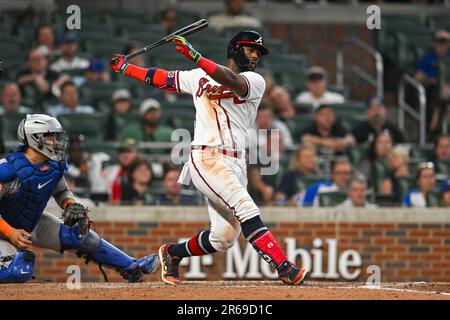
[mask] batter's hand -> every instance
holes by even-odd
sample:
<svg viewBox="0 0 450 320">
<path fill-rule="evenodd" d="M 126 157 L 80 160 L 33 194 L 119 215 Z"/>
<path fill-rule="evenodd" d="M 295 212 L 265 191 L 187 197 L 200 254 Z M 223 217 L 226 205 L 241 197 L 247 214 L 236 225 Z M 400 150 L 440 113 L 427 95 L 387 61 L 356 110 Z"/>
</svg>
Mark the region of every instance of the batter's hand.
<svg viewBox="0 0 450 320">
<path fill-rule="evenodd" d="M 127 59 L 126 59 L 124 55 L 119 54 L 115 54 L 113 58 L 111 59 L 110 64 L 112 69 L 116 72 L 124 73 L 125 70 L 128 65 Z"/>
<path fill-rule="evenodd" d="M 175 41 L 176 45 L 176 50 L 184 55 L 188 58 L 196 63 L 202 58 L 201 54 L 196 51 L 188 41 L 184 37 L 176 35 L 172 37 L 172 40 Z"/>
<path fill-rule="evenodd" d="M 29 239 L 31 239 L 31 234 L 22 229 L 14 229 L 10 237 L 10 239 L 11 243 L 21 249 L 28 249 L 29 247 L 32 243 Z"/>
</svg>

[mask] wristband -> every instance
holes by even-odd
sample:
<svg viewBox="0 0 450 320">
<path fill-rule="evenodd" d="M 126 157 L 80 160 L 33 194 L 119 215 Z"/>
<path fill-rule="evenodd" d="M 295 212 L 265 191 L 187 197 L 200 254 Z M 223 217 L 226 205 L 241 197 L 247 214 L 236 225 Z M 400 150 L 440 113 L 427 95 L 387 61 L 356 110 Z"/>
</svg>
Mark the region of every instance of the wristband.
<svg viewBox="0 0 450 320">
<path fill-rule="evenodd" d="M 205 71 L 208 75 L 212 75 L 216 70 L 218 66 L 216 63 L 206 58 L 203 57 L 198 60 L 197 65 Z"/>
<path fill-rule="evenodd" d="M 66 209 L 70 204 L 75 203 L 75 200 L 74 200 L 70 198 L 69 198 L 65 200 L 63 204 L 63 209 Z"/>
<path fill-rule="evenodd" d="M 0 218 L 0 232 L 4 234 L 6 237 L 10 238 L 14 229 L 14 228 L 9 225 L 4 219 Z"/>
</svg>

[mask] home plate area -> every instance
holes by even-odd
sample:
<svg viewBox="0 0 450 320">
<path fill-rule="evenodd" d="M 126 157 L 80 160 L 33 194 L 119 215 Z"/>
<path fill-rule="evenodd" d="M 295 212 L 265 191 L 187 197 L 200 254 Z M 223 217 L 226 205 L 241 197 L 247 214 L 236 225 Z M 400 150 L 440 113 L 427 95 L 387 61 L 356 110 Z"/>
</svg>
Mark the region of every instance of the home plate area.
<svg viewBox="0 0 450 320">
<path fill-rule="evenodd" d="M 277 281 L 186 281 L 176 287 L 167 285 L 161 282 L 144 282 L 135 284 L 119 283 L 82 283 L 80 289 L 69 289 L 65 283 L 33 283 L 0 285 L 0 300 L 42 299 L 47 300 L 65 299 L 72 300 L 80 299 L 84 300 L 89 299 L 125 300 L 130 298 L 142 300 L 211 300 L 303 300 L 345 300 L 349 299 L 378 300 L 384 299 L 393 300 L 450 300 L 450 284 L 438 282 L 434 283 L 417 282 L 385 283 L 369 286 L 364 283 L 344 282 L 306 281 L 302 286 L 286 286 Z"/>
</svg>

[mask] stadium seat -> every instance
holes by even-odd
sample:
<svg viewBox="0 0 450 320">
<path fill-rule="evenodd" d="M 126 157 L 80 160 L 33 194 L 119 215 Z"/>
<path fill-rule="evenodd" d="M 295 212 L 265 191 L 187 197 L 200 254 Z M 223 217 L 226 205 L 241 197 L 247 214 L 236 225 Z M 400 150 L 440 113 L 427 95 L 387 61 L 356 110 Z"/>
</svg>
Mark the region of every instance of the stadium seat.
<svg viewBox="0 0 450 320">
<path fill-rule="evenodd" d="M 360 144 L 362 145 L 357 145 L 353 146 L 347 150 L 347 154 L 351 163 L 353 167 L 358 167 L 367 156 L 368 149 L 368 145 L 364 145 Z"/>
<path fill-rule="evenodd" d="M 314 116 L 312 115 L 308 115 L 302 114 L 304 115 L 297 115 L 292 118 L 286 120 L 286 122 L 285 122 L 289 129 L 294 140 L 294 142 L 298 142 L 300 138 L 300 134 L 303 129 L 312 122 L 314 121 Z"/>
<path fill-rule="evenodd" d="M 58 117 L 61 124 L 65 129 L 70 136 L 84 135 L 87 141 L 102 141 L 104 136 L 103 130 L 105 118 L 104 114 L 100 113 L 89 114 L 85 113 L 78 113 L 76 114 L 72 114 L 62 115 Z"/>
<path fill-rule="evenodd" d="M 94 107 L 98 107 L 101 102 L 110 102 L 112 95 L 115 90 L 124 88 L 124 82 L 113 82 L 109 83 L 95 82 L 87 82 L 80 88 L 80 92 L 83 97 L 89 99 L 93 102 Z"/>
<path fill-rule="evenodd" d="M 414 177 L 404 177 L 406 178 L 402 178 L 398 179 L 399 185 L 399 199 L 402 201 L 408 192 L 410 190 L 416 186 L 416 182 Z"/>
<path fill-rule="evenodd" d="M 365 114 L 365 107 L 364 103 L 360 102 L 354 102 L 350 101 L 342 104 L 331 104 L 330 106 L 334 111 L 336 116 L 339 117 L 355 116 L 356 115 L 364 116 Z"/>
<path fill-rule="evenodd" d="M 380 188 L 381 184 L 384 179 L 388 177 L 389 173 L 389 169 L 386 163 L 382 161 L 377 160 L 372 163 L 372 177 L 373 185 L 375 192 L 378 192 Z"/>
<path fill-rule="evenodd" d="M 324 192 L 319 194 L 319 206 L 322 207 L 333 207 L 341 203 L 346 200 L 347 196 L 346 192 L 340 191 L 336 191 L 334 192 Z"/>
<path fill-rule="evenodd" d="M 326 177 L 322 176 L 305 176 L 307 177 L 302 177 L 298 179 L 296 179 L 295 184 L 296 189 L 300 191 L 302 191 L 304 190 L 313 184 L 319 182 L 324 181 L 328 181 L 328 179 Z"/>
<path fill-rule="evenodd" d="M 127 126 L 131 123 L 139 121 L 138 116 L 137 114 L 129 113 L 125 114 L 120 114 L 115 115 L 115 124 L 116 132 L 120 132 Z"/>
<path fill-rule="evenodd" d="M 26 114 L 16 113 L 18 114 L 13 114 L 3 115 L 1 119 L 1 126 L 3 134 L 3 139 L 6 141 L 16 141 L 17 139 L 17 129 L 19 124 L 21 120 L 25 118 Z"/>
<path fill-rule="evenodd" d="M 410 157 L 416 161 L 425 161 L 433 158 L 433 145 L 422 146 L 416 145 L 410 149 Z"/>
</svg>

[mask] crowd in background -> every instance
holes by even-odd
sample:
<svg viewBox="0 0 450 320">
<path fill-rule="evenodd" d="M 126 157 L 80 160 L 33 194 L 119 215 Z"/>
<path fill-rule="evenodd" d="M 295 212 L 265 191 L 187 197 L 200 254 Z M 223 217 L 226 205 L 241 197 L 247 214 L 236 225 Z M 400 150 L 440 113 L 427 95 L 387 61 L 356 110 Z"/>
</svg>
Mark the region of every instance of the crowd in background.
<svg viewBox="0 0 450 320">
<path fill-rule="evenodd" d="M 412 153 L 403 132 L 387 116 L 387 109 L 382 97 L 374 96 L 366 101 L 361 120 L 347 127 L 336 113 L 336 105 L 346 103 L 346 96 L 329 89 L 328 71 L 320 66 L 309 66 L 306 75 L 306 83 L 303 91 L 294 93 L 279 84 L 269 72 L 261 71 L 267 84 L 263 99 L 257 113 L 254 129 L 268 129 L 270 134 L 259 134 L 251 144 L 264 151 L 272 160 L 281 163 L 276 175 L 261 175 L 261 169 L 265 164 L 253 164 L 248 167 L 249 192 L 259 205 L 299 206 L 303 207 L 327 205 L 325 194 L 332 195 L 331 203 L 344 207 L 362 207 L 371 208 L 385 204 L 411 207 L 450 206 L 450 136 L 440 133 L 438 123 L 445 115 L 450 96 L 448 88 L 437 92 L 437 62 L 441 57 L 450 56 L 448 31 L 440 30 L 433 37 L 434 49 L 418 61 L 415 77 L 426 84 L 428 100 L 427 115 L 430 130 L 434 135 L 432 150 L 418 161 L 411 157 Z M 164 121 L 165 104 L 171 101 L 186 99 L 151 88 L 146 96 L 138 98 L 127 88 L 119 86 L 105 102 L 106 126 L 96 128 L 101 132 L 104 141 L 118 142 L 113 156 L 88 148 L 89 142 L 83 135 L 71 136 L 69 155 L 70 169 L 66 178 L 75 190 L 84 190 L 91 201 L 115 204 L 152 205 L 204 205 L 203 197 L 192 188 L 183 188 L 177 182 L 181 169 L 166 160 L 151 158 L 138 147 L 143 142 L 170 142 L 172 131 L 177 128 L 176 124 Z M 113 74 L 106 62 L 110 57 L 90 56 L 81 51 L 76 32 L 57 33 L 51 24 L 36 24 L 30 11 L 11 31 L 19 37 L 21 28 L 36 28 L 21 70 L 2 74 L 0 116 L 7 117 L 14 114 L 45 113 L 58 118 L 69 114 L 94 114 L 98 112 L 96 102 L 83 95 L 84 88 L 100 83 L 117 83 L 117 75 Z M 262 26 L 262 22 L 244 10 L 244 0 L 226 0 L 226 11 L 210 16 L 210 26 L 220 32 L 229 27 L 247 26 L 257 28 Z M 167 34 L 177 26 L 177 11 L 172 9 L 162 11 L 158 24 Z M 288 124 L 299 117 L 302 106 L 308 106 L 311 120 L 300 132 L 293 132 Z M 117 119 L 134 112 L 139 119 L 117 129 Z M 140 43 L 131 42 L 121 50 L 125 54 L 139 49 Z M 143 55 L 134 58 L 130 62 L 139 66 L 148 67 Z M 6 152 L 3 142 L 10 139 L 4 135 L 2 139 L 2 154 Z M 277 149 L 270 148 L 276 142 Z"/>
</svg>

